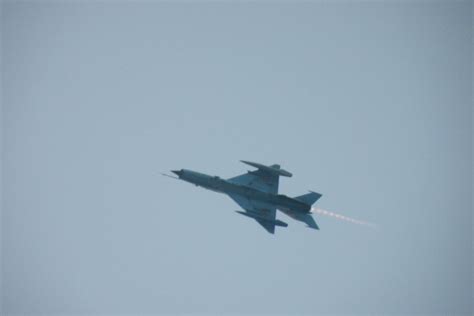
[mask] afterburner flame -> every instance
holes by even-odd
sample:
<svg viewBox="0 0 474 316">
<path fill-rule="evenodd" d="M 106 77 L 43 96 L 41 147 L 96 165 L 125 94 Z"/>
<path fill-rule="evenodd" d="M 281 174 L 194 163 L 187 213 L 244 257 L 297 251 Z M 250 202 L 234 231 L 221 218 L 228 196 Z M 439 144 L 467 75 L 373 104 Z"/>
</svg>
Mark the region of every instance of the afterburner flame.
<svg viewBox="0 0 474 316">
<path fill-rule="evenodd" d="M 312 207 L 311 212 L 334 218 L 345 221 L 360 225 L 367 226 L 372 228 L 376 228 L 377 226 L 373 223 L 368 222 L 355 219 L 339 214 L 319 208 L 315 207 Z"/>
</svg>

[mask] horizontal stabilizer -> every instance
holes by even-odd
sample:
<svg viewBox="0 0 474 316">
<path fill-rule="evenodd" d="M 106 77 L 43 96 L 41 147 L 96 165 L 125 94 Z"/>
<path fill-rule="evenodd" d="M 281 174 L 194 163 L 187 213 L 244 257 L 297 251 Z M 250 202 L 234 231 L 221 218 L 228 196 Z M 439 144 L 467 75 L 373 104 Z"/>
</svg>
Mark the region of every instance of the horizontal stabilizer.
<svg viewBox="0 0 474 316">
<path fill-rule="evenodd" d="M 319 228 L 317 224 L 311 214 L 303 214 L 298 212 L 294 212 L 290 210 L 288 210 L 282 209 L 281 211 L 292 218 L 298 221 L 300 221 L 305 223 L 309 226 L 308 227 L 318 230 L 319 230 Z"/>
<path fill-rule="evenodd" d="M 321 194 L 310 191 L 310 193 L 306 194 L 296 197 L 294 198 L 297 200 L 311 206 L 313 204 L 323 195 Z"/>
<path fill-rule="evenodd" d="M 309 227 L 314 229 L 319 230 L 319 228 L 313 217 L 309 214 L 306 214 L 302 219 L 301 221 L 305 222 L 308 226 Z"/>
</svg>

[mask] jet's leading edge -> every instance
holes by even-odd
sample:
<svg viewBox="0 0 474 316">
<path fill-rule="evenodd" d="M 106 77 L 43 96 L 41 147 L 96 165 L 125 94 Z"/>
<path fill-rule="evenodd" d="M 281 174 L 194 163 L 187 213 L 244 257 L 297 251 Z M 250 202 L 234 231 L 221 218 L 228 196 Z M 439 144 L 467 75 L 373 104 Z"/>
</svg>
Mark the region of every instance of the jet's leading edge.
<svg viewBox="0 0 474 316">
<path fill-rule="evenodd" d="M 278 193 L 279 176 L 292 177 L 291 173 L 281 168 L 276 164 L 269 166 L 247 161 L 242 162 L 258 169 L 226 180 L 216 176 L 212 176 L 189 170 L 184 169 L 171 171 L 180 179 L 213 191 L 226 194 L 244 209 L 244 211 L 235 211 L 238 213 L 254 219 L 270 233 L 273 234 L 275 230 L 275 226 L 287 227 L 288 224 L 280 220 L 276 219 L 276 210 L 279 210 L 296 220 L 306 223 L 310 228 L 319 229 L 311 214 L 311 205 L 317 201 L 322 195 L 316 192 L 312 192 L 293 198 Z"/>
</svg>

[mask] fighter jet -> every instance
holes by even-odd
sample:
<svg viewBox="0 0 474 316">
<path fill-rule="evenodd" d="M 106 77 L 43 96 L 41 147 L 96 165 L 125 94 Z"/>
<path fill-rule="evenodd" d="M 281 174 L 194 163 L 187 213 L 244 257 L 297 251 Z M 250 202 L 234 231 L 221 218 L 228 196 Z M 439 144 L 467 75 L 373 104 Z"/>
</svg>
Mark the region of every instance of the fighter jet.
<svg viewBox="0 0 474 316">
<path fill-rule="evenodd" d="M 277 209 L 296 220 L 306 223 L 310 228 L 319 229 L 311 214 L 311 205 L 317 201 L 322 195 L 318 193 L 310 191 L 310 193 L 292 198 L 278 193 L 279 181 L 279 176 L 292 177 L 291 173 L 283 169 L 277 163 L 269 166 L 258 163 L 241 160 L 244 163 L 258 169 L 235 177 L 224 179 L 185 169 L 171 171 L 178 176 L 178 179 L 183 180 L 204 188 L 227 195 L 243 208 L 244 211 L 235 211 L 238 213 L 248 217 L 254 219 L 270 233 L 274 234 L 275 230 L 275 226 L 287 227 L 288 224 L 275 218 Z"/>
</svg>

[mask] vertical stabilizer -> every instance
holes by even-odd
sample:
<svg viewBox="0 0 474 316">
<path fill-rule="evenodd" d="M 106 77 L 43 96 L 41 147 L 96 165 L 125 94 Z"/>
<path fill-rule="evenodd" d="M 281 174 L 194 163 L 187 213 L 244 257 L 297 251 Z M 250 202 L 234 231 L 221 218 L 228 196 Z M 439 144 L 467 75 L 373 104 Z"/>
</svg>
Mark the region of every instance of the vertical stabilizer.
<svg viewBox="0 0 474 316">
<path fill-rule="evenodd" d="M 294 198 L 297 200 L 311 206 L 313 204 L 322 196 L 322 194 L 310 191 L 310 192 L 311 193 L 305 194 Z"/>
</svg>

